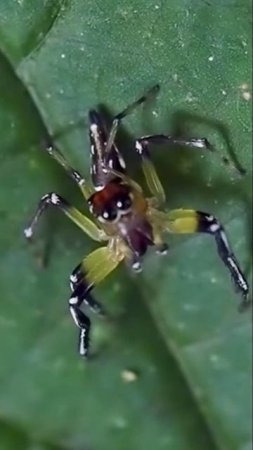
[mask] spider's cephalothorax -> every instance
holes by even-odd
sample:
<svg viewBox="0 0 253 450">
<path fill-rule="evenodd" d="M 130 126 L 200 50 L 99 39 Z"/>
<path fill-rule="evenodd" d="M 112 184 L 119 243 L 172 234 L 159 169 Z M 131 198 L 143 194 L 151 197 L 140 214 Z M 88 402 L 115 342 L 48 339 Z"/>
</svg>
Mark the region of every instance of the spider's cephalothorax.
<svg viewBox="0 0 253 450">
<path fill-rule="evenodd" d="M 144 255 L 148 246 L 154 244 L 153 229 L 147 217 L 148 202 L 143 196 L 141 192 L 120 179 L 114 179 L 107 184 L 103 189 L 93 194 L 88 201 L 90 206 L 90 210 L 101 224 L 103 224 L 107 235 L 112 237 L 117 236 L 117 241 L 121 241 L 121 247 L 125 249 L 125 255 L 129 260 L 133 268 L 140 268 L 139 258 Z"/>
<path fill-rule="evenodd" d="M 46 194 L 41 199 L 35 214 L 29 225 L 24 231 L 27 238 L 32 238 L 34 227 L 43 211 L 50 205 L 56 206 L 62 211 L 95 241 L 108 243 L 89 254 L 75 269 L 70 276 L 71 295 L 69 301 L 69 310 L 79 330 L 79 351 L 82 356 L 88 355 L 90 320 L 80 308 L 83 303 L 98 313 L 103 313 L 102 307 L 96 302 L 91 293 L 92 288 L 101 281 L 124 259 L 135 271 L 141 270 L 141 260 L 149 246 L 154 246 L 159 253 L 166 253 L 167 245 L 163 240 L 164 233 L 186 233 L 203 232 L 212 235 L 216 242 L 218 254 L 229 271 L 236 289 L 240 292 L 243 299 L 241 306 L 245 306 L 249 303 L 247 282 L 231 249 L 223 227 L 215 217 L 207 213 L 190 209 L 178 209 L 167 212 L 162 209 L 165 202 L 165 196 L 163 188 L 150 158 L 149 151 L 150 144 L 167 144 L 180 145 L 190 149 L 211 150 L 207 140 L 199 138 L 183 139 L 161 134 L 141 137 L 135 141 L 135 150 L 139 154 L 148 189 L 152 194 L 150 198 L 145 197 L 140 186 L 127 176 L 125 162 L 115 143 L 116 132 L 120 121 L 135 108 L 158 90 L 157 85 L 144 96 L 129 106 L 114 118 L 109 132 L 99 112 L 93 110 L 89 112 L 90 128 L 90 152 L 91 162 L 90 167 L 92 188 L 77 171 L 71 168 L 59 150 L 52 144 L 47 146 L 46 151 L 61 164 L 78 184 L 88 204 L 93 220 L 88 218 L 55 193 Z"/>
</svg>

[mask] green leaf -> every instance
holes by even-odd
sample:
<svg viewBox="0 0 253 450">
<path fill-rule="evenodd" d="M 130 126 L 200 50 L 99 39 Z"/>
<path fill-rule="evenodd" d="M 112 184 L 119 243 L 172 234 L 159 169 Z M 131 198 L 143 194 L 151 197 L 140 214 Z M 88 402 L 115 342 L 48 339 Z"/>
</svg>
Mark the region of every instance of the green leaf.
<svg viewBox="0 0 253 450">
<path fill-rule="evenodd" d="M 184 150 L 154 149 L 154 159 L 167 193 L 168 207 L 192 207 L 209 211 L 219 217 L 226 227 L 231 242 L 242 267 L 251 267 L 249 222 L 251 169 L 250 46 L 249 9 L 247 1 L 198 2 L 182 1 L 160 2 L 150 1 L 50 1 L 6 0 L 0 4 L 0 71 L 1 190 L 0 197 L 1 231 L 1 281 L 0 348 L 2 358 L 0 370 L 0 448 L 57 450 L 70 449 L 194 449 L 249 450 L 251 434 L 251 382 L 250 325 L 247 313 L 240 316 L 237 311 L 238 299 L 233 291 L 228 275 L 217 258 L 213 241 L 205 236 L 171 239 L 171 250 L 166 258 L 148 255 L 143 276 L 133 278 L 123 266 L 97 289 L 97 297 L 104 302 L 112 318 L 108 322 L 93 318 L 92 348 L 97 355 L 88 364 L 79 359 L 75 349 L 77 334 L 67 311 L 68 273 L 94 245 L 60 215 L 51 213 L 38 232 L 37 242 L 29 249 L 23 239 L 22 230 L 41 195 L 54 189 L 82 208 L 81 199 L 73 184 L 56 164 L 40 151 L 41 142 L 48 132 L 58 137 L 57 142 L 73 165 L 88 174 L 89 148 L 86 117 L 88 109 L 98 104 L 106 105 L 112 114 L 118 112 L 158 81 L 162 88 L 156 103 L 149 106 L 149 112 L 137 111 L 125 121 L 119 138 L 133 177 L 139 177 L 138 160 L 131 147 L 133 138 L 145 133 L 182 131 L 186 135 L 207 137 L 217 150 L 216 154 L 205 155 Z M 227 167 L 222 164 L 222 155 L 232 161 L 235 156 L 247 171 L 247 176 L 240 176 L 232 163 Z M 124 376 L 126 370 L 132 371 L 136 379 L 128 384 Z M 49 260 L 46 269 L 41 269 L 41 252 Z"/>
</svg>

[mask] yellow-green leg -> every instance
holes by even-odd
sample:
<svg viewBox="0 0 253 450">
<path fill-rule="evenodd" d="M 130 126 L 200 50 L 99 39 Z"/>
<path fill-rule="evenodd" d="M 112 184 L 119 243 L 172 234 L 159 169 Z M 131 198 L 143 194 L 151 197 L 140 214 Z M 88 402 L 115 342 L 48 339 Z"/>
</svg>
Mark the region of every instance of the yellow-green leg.
<svg viewBox="0 0 253 450">
<path fill-rule="evenodd" d="M 95 250 L 89 255 L 75 268 L 70 277 L 70 283 L 72 294 L 69 300 L 69 309 L 75 323 L 80 330 L 79 337 L 79 352 L 81 356 L 88 356 L 89 342 L 90 319 L 84 314 L 80 308 L 82 304 L 86 304 L 88 306 L 95 312 L 103 315 L 103 310 L 99 303 L 95 300 L 91 294 L 92 288 L 105 279 L 108 274 L 114 270 L 123 258 L 123 255 L 117 256 L 107 247 L 102 247 Z"/>
<path fill-rule="evenodd" d="M 28 226 L 24 231 L 25 237 L 29 239 L 33 236 L 34 229 L 40 217 L 49 206 L 54 206 L 61 210 L 64 214 L 70 218 L 78 227 L 92 239 L 96 241 L 102 241 L 107 239 L 104 231 L 97 227 L 95 223 L 85 216 L 75 208 L 70 205 L 69 203 L 56 193 L 50 193 L 43 196 L 39 202 L 37 209 L 33 217 Z"/>
<path fill-rule="evenodd" d="M 122 120 L 127 116 L 132 113 L 134 109 L 155 95 L 159 90 L 159 85 L 155 85 L 145 93 L 146 94 L 141 97 L 136 101 L 127 106 L 123 111 L 114 117 L 111 129 L 108 138 L 106 145 L 105 151 L 105 155 L 109 155 L 110 151 L 115 140 L 118 128 Z M 147 184 L 151 192 L 154 196 L 159 204 L 163 203 L 165 200 L 165 194 L 162 186 L 158 176 L 154 167 L 150 159 L 143 157 L 142 160 L 142 165 Z M 139 150 L 141 144 L 138 143 L 142 140 L 138 140 L 136 143 L 136 148 L 139 153 L 141 153 Z M 109 158 L 105 158 L 105 166 L 107 169 L 107 159 Z"/>
<path fill-rule="evenodd" d="M 219 256 L 229 271 L 236 290 L 238 290 L 242 296 L 243 300 L 241 304 L 241 309 L 249 304 L 249 287 L 247 281 L 231 248 L 223 226 L 214 216 L 204 212 L 192 210 L 177 209 L 163 215 L 164 225 L 168 232 L 182 234 L 189 233 L 202 232 L 210 234 L 214 236 Z"/>
<path fill-rule="evenodd" d="M 155 168 L 151 160 L 150 155 L 149 149 L 150 145 L 154 144 L 158 145 L 165 144 L 173 146 L 178 145 L 184 146 L 192 149 L 196 149 L 213 150 L 207 139 L 203 138 L 191 138 L 187 139 L 181 138 L 177 138 L 172 136 L 159 134 L 161 135 L 151 135 L 142 137 L 136 140 L 135 146 L 137 153 L 141 156 L 142 160 L 142 166 L 148 187 L 150 191 L 154 196 L 159 204 L 165 203 L 165 194 L 162 185 Z"/>
<path fill-rule="evenodd" d="M 82 193 L 86 199 L 88 199 L 92 193 L 92 190 L 88 182 L 82 177 L 80 173 L 71 167 L 59 149 L 56 148 L 53 144 L 49 142 L 44 148 L 50 156 L 54 158 L 65 170 L 69 175 L 78 185 Z"/>
<path fill-rule="evenodd" d="M 157 205 L 161 205 L 165 202 L 166 198 L 164 190 L 156 170 L 154 165 L 152 162 L 148 149 L 148 144 L 140 139 L 136 141 L 135 145 L 137 153 L 141 156 L 142 162 L 142 167 L 148 188 L 156 200 L 157 201 Z"/>
</svg>

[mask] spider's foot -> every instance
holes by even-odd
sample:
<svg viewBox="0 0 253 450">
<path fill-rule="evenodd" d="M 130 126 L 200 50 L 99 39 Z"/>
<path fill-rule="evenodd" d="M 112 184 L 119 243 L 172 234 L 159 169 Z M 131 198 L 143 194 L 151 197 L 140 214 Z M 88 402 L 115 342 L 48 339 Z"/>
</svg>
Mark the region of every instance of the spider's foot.
<svg viewBox="0 0 253 450">
<path fill-rule="evenodd" d="M 26 227 L 28 228 L 25 228 L 23 232 L 24 232 L 24 235 L 27 240 L 31 240 L 33 233 L 33 231 L 31 227 Z"/>
<path fill-rule="evenodd" d="M 250 306 L 252 302 L 250 298 L 248 297 L 250 296 L 244 296 L 244 297 L 239 306 L 238 309 L 239 312 L 243 312 L 247 310 Z"/>
</svg>

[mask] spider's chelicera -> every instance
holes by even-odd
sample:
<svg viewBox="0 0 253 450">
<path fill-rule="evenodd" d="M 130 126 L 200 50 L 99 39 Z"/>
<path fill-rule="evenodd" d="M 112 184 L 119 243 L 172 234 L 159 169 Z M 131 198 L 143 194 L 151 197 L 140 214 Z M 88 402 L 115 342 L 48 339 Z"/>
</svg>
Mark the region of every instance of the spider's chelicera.
<svg viewBox="0 0 253 450">
<path fill-rule="evenodd" d="M 41 214 L 52 204 L 62 211 L 93 240 L 107 243 L 92 252 L 75 268 L 70 277 L 71 295 L 69 299 L 69 309 L 75 323 L 79 329 L 79 351 L 82 356 L 88 356 L 90 321 L 81 309 L 83 303 L 89 306 L 92 310 L 102 314 L 102 308 L 93 297 L 91 291 L 100 282 L 124 260 L 136 271 L 141 271 L 141 260 L 149 246 L 154 246 L 159 253 L 166 253 L 167 245 L 163 240 L 164 233 L 187 233 L 204 232 L 213 236 L 216 243 L 218 254 L 230 273 L 234 285 L 241 295 L 243 300 L 241 305 L 245 306 L 248 302 L 248 284 L 231 249 L 223 227 L 215 217 L 207 213 L 190 209 L 179 209 L 168 211 L 163 210 L 165 202 L 165 193 L 151 160 L 149 151 L 151 144 L 171 144 L 174 150 L 176 144 L 190 149 L 211 150 L 208 140 L 201 138 L 184 139 L 162 134 L 145 136 L 135 140 L 135 150 L 139 154 L 143 171 L 151 197 L 146 198 L 140 186 L 127 175 L 125 162 L 115 143 L 116 133 L 121 120 L 159 89 L 155 85 L 150 91 L 128 107 L 113 119 L 109 132 L 102 116 L 95 110 L 89 111 L 90 157 L 90 173 L 93 187 L 75 170 L 71 168 L 59 150 L 52 143 L 45 148 L 49 154 L 58 161 L 77 183 L 88 203 L 93 220 L 85 216 L 56 193 L 49 193 L 42 197 L 34 216 L 24 232 L 27 238 L 31 238 L 36 224 Z"/>
</svg>

